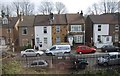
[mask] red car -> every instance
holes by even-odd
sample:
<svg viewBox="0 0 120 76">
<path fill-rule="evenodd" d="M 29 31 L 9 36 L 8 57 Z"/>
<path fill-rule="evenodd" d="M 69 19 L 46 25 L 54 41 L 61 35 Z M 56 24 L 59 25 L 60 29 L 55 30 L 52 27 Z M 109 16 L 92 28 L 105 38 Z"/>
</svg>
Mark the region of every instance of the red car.
<svg viewBox="0 0 120 76">
<path fill-rule="evenodd" d="M 96 51 L 96 49 L 94 48 L 89 47 L 84 45 L 80 46 L 78 46 L 76 50 L 77 53 L 80 54 L 93 53 L 97 52 Z"/>
</svg>

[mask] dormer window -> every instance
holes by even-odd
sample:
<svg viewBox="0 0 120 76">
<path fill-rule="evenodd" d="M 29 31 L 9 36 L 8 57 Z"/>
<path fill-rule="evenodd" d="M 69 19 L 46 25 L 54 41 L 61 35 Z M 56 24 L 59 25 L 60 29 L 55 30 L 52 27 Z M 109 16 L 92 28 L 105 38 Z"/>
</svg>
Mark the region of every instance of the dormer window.
<svg viewBox="0 0 120 76">
<path fill-rule="evenodd" d="M 2 24 L 8 24 L 8 19 L 6 17 L 2 19 Z"/>
</svg>

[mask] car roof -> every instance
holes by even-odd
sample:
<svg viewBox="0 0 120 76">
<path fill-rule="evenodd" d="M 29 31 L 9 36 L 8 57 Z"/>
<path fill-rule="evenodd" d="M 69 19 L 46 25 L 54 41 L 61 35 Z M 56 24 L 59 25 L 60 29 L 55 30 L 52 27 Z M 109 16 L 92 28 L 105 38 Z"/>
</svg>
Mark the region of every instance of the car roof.
<svg viewBox="0 0 120 76">
<path fill-rule="evenodd" d="M 32 62 L 41 62 L 39 61 L 44 62 L 45 62 L 45 60 L 35 60 Z"/>
<path fill-rule="evenodd" d="M 116 55 L 120 54 L 119 52 L 111 52 L 107 54 L 111 55 Z"/>
</svg>

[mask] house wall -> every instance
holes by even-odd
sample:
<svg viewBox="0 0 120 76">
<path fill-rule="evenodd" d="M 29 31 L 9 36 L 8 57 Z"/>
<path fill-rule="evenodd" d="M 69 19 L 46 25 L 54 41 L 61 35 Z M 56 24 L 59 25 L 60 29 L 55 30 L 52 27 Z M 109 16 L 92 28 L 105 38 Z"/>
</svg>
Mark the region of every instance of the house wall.
<svg viewBox="0 0 120 76">
<path fill-rule="evenodd" d="M 93 24 L 90 18 L 88 17 L 90 16 L 88 16 L 85 22 L 85 32 L 86 30 L 85 35 L 85 39 L 86 45 L 91 46 L 93 45 L 93 40 L 92 42 L 93 36 Z"/>
<path fill-rule="evenodd" d="M 44 28 L 43 30 L 44 26 L 35 26 L 35 45 L 40 47 L 38 48 L 41 50 L 45 50 L 51 47 L 52 45 L 52 30 L 51 26 L 47 26 L 47 33 L 44 34 L 43 32 Z M 44 37 L 48 38 L 47 39 L 47 44 L 44 43 Z M 39 38 L 39 43 L 37 43 L 37 39 L 36 38 Z"/>
<path fill-rule="evenodd" d="M 67 39 L 68 27 L 67 25 L 60 25 L 60 32 L 58 33 L 56 31 L 56 25 L 52 25 L 52 41 L 53 45 L 56 44 L 56 38 L 58 34 L 60 37 L 60 41 L 62 41 L 59 43 L 66 43 L 67 41 L 66 37 Z"/>
<path fill-rule="evenodd" d="M 27 31 L 27 35 L 22 35 L 22 27 L 23 29 L 22 25 L 20 28 L 19 26 L 19 44 L 20 46 L 24 46 L 28 44 L 29 42 L 31 44 L 32 39 L 34 39 L 34 27 L 32 26 L 28 26 L 27 29 L 28 33 Z M 34 46 L 33 44 L 32 46 Z"/>
</svg>

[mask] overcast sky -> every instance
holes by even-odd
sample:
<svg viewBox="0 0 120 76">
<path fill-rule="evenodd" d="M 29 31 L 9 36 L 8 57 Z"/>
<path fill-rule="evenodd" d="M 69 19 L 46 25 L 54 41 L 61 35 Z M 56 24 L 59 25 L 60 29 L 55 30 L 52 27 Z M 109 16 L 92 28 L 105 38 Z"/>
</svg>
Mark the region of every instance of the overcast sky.
<svg viewBox="0 0 120 76">
<path fill-rule="evenodd" d="M 85 11 L 86 13 L 87 8 L 93 4 L 93 3 L 101 1 L 99 0 L 51 0 L 49 1 L 56 2 L 62 2 L 62 3 L 66 5 L 64 6 L 66 6 L 69 13 L 73 13 L 80 12 L 82 9 L 84 13 Z M 39 5 L 42 0 L 28 0 L 33 3 L 34 3 L 36 7 Z M 13 1 L 17 1 L 15 0 L 0 0 L 0 3 L 8 3 Z M 19 0 L 19 1 L 20 1 L 21 0 Z"/>
</svg>

